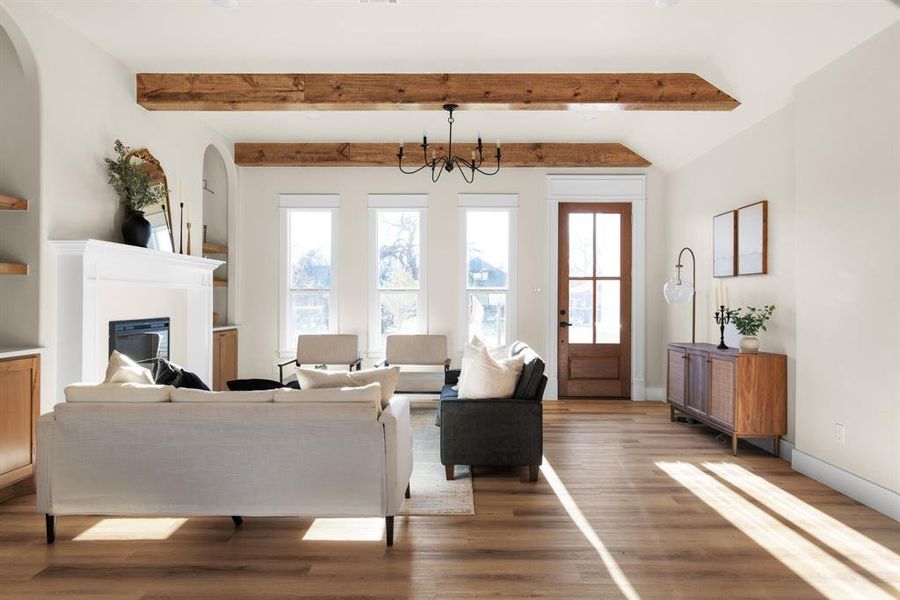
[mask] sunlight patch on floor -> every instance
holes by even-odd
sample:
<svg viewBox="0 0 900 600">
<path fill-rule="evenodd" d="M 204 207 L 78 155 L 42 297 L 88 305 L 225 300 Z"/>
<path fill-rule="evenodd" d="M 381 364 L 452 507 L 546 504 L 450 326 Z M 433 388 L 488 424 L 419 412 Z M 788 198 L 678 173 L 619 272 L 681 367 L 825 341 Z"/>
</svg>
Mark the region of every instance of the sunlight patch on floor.
<svg viewBox="0 0 900 600">
<path fill-rule="evenodd" d="M 104 518 L 75 537 L 73 541 L 122 541 L 145 540 L 166 540 L 186 522 L 187 518 Z"/>
<path fill-rule="evenodd" d="M 316 518 L 308 529 L 302 539 L 306 541 L 379 541 L 383 538 L 385 530 L 385 523 L 383 518 Z"/>
<path fill-rule="evenodd" d="M 721 482 L 692 464 L 683 463 L 657 462 L 656 465 L 713 509 L 734 526 L 827 598 L 832 599 L 856 598 L 870 600 L 893 598 L 887 592 L 850 568 Z"/>
<path fill-rule="evenodd" d="M 730 463 L 702 463 L 702 466 L 733 486 L 741 490 L 774 512 L 858 565 L 900 592 L 900 556 L 869 538 L 769 482 L 738 465 Z"/>
<path fill-rule="evenodd" d="M 582 534 L 595 549 L 613 580 L 618 586 L 623 595 L 629 600 L 641 600 L 639 596 L 612 555 L 592 527 L 547 459 L 543 456 L 543 463 L 540 469 L 546 479 L 562 505 Z"/>
</svg>

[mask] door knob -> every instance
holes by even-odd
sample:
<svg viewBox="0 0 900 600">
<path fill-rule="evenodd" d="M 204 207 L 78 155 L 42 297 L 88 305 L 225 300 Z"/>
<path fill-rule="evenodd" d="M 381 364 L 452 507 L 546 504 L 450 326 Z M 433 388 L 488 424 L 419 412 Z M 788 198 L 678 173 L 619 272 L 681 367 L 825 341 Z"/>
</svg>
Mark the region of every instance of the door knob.
<svg viewBox="0 0 900 600">
<path fill-rule="evenodd" d="M 571 322 L 561 321 L 559 323 L 560 327 L 568 327 L 572 326 L 572 324 Z"/>
</svg>

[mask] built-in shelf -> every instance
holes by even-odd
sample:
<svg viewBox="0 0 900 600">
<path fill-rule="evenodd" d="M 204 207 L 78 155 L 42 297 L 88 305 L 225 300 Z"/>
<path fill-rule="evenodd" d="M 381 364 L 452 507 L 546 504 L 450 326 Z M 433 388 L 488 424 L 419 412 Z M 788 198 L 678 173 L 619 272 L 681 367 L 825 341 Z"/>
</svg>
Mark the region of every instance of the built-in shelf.
<svg viewBox="0 0 900 600">
<path fill-rule="evenodd" d="M 203 254 L 216 254 L 227 255 L 228 251 L 228 247 L 225 245 L 218 244 L 207 242 L 203 242 Z"/>
<path fill-rule="evenodd" d="M 12 263 L 8 263 L 0 262 L 0 275 L 28 275 L 28 264 Z"/>
<path fill-rule="evenodd" d="M 23 211 L 27 210 L 28 206 L 27 200 L 0 194 L 0 210 L 6 210 Z"/>
<path fill-rule="evenodd" d="M 213 281 L 213 286 L 215 287 L 219 287 L 224 288 L 228 286 L 228 284 L 227 280 L 215 279 Z"/>
</svg>

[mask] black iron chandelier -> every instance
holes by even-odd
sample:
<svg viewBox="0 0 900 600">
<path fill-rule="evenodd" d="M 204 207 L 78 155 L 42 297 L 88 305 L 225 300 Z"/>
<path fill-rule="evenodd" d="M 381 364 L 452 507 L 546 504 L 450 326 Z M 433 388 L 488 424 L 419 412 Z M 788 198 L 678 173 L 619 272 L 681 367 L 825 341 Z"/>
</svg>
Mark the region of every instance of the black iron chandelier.
<svg viewBox="0 0 900 600">
<path fill-rule="evenodd" d="M 478 137 L 476 149 L 472 151 L 471 160 L 467 160 L 453 154 L 453 127 L 454 121 L 453 112 L 458 109 L 458 104 L 444 104 L 443 109 L 449 112 L 449 138 L 446 156 L 437 156 L 436 151 L 432 150 L 431 159 L 428 158 L 428 145 L 427 136 L 423 136 L 421 147 L 423 151 L 423 164 L 412 170 L 404 170 L 403 160 L 405 156 L 402 141 L 397 154 L 399 170 L 405 174 L 415 174 L 427 168 L 431 169 L 432 182 L 437 182 L 444 171 L 450 172 L 456 168 L 467 183 L 473 183 L 476 172 L 489 177 L 499 172 L 502 156 L 500 144 L 498 141 L 495 154 L 496 166 L 492 171 L 483 170 L 482 166 L 484 162 L 484 148 L 481 137 Z"/>
</svg>

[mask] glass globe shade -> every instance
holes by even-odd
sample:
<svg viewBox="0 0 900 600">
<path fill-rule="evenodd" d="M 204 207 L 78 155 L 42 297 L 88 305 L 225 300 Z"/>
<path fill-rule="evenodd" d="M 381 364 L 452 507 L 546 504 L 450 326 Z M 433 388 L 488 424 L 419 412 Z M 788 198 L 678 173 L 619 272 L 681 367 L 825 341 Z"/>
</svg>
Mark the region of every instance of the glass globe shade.
<svg viewBox="0 0 900 600">
<path fill-rule="evenodd" d="M 678 269 L 675 269 L 671 278 L 664 284 L 664 295 L 666 300 L 669 304 L 686 303 L 690 302 L 693 294 L 693 283 L 680 276 L 679 278 Z"/>
</svg>

